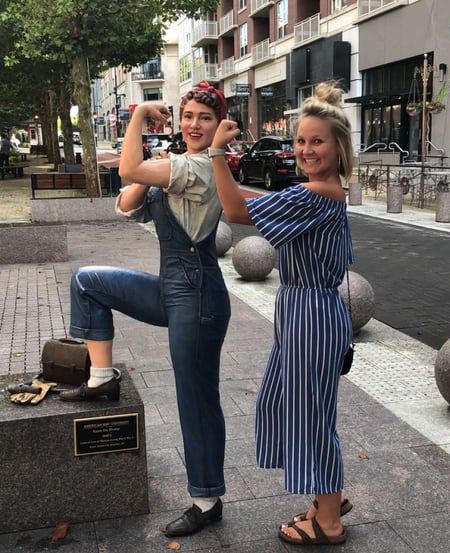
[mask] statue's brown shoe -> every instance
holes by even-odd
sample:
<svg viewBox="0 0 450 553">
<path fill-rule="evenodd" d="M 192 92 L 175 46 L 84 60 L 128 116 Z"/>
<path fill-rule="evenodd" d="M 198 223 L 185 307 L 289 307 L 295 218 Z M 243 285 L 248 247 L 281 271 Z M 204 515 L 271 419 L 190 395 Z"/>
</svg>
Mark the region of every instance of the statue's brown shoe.
<svg viewBox="0 0 450 553">
<path fill-rule="evenodd" d="M 106 396 L 111 401 L 116 401 L 120 399 L 120 385 L 117 379 L 113 378 L 113 379 L 97 387 L 89 388 L 87 382 L 85 382 L 78 387 L 72 390 L 62 391 L 59 395 L 61 400 L 68 401 L 88 401 L 97 399 Z"/>
</svg>

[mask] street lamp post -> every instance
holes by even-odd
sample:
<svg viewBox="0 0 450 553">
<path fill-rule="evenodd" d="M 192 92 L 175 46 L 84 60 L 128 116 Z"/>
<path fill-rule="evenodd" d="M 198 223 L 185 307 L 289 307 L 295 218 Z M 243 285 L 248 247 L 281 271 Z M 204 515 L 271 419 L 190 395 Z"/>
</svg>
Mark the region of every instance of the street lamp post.
<svg viewBox="0 0 450 553">
<path fill-rule="evenodd" d="M 116 132 L 117 138 L 121 136 L 120 132 L 120 128 L 119 111 L 121 106 L 120 105 L 120 97 L 117 91 L 117 80 L 115 75 L 115 85 L 113 90 L 115 101 L 116 121 Z"/>
<path fill-rule="evenodd" d="M 37 145 L 41 144 L 40 143 L 40 127 L 39 129 L 40 123 L 40 116 L 39 114 L 35 114 L 34 116 L 35 126 L 35 130 Z"/>
<path fill-rule="evenodd" d="M 428 56 L 425 52 L 422 69 L 416 67 L 415 72 L 420 74 L 422 81 L 422 127 L 421 158 L 421 170 L 418 207 L 420 208 L 424 208 L 425 184 L 425 166 L 427 155 L 428 118 L 427 97 L 427 86 L 429 77 L 433 70 L 433 66 L 428 64 Z"/>
</svg>

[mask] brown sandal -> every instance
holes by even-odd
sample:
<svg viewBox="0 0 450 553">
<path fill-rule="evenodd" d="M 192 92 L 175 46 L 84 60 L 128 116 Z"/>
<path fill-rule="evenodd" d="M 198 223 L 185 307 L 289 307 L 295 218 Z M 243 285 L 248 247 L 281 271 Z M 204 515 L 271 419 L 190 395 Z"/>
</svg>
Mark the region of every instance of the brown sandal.
<svg viewBox="0 0 450 553">
<path fill-rule="evenodd" d="M 286 526 L 290 527 L 294 526 L 297 522 L 302 522 L 307 520 L 307 512 L 303 512 L 298 514 L 293 517 L 291 521 L 286 524 Z M 345 499 L 341 503 L 340 514 L 341 518 L 343 516 L 352 510 L 353 506 L 349 499 Z M 317 500 L 313 500 L 313 506 L 318 510 L 318 504 Z"/>
<path fill-rule="evenodd" d="M 279 530 L 279 537 L 286 542 L 296 545 L 310 546 L 311 545 L 340 545 L 346 542 L 345 528 L 339 536 L 330 536 L 326 535 L 314 516 L 311 520 L 315 538 L 309 535 L 295 524 L 291 528 L 295 530 L 299 536 L 299 538 L 295 538 L 290 536 L 283 531 L 281 526 Z"/>
</svg>

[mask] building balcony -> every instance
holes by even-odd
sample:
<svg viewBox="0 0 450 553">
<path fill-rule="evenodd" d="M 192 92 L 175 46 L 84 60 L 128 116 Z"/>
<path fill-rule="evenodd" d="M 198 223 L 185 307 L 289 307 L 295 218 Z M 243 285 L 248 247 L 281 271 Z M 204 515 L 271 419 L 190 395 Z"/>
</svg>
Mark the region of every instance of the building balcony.
<svg viewBox="0 0 450 553">
<path fill-rule="evenodd" d="M 274 47 L 270 43 L 270 39 L 265 39 L 265 40 L 253 46 L 251 50 L 252 58 L 252 64 L 255 65 L 261 64 L 271 60 L 275 58 L 275 51 Z"/>
<path fill-rule="evenodd" d="M 269 17 L 270 8 L 275 4 L 275 0 L 251 0 L 250 9 L 250 17 Z"/>
<path fill-rule="evenodd" d="M 404 5 L 408 5 L 409 0 L 358 0 L 358 19 L 366 19 L 377 15 L 381 13 Z"/>
<path fill-rule="evenodd" d="M 219 71 L 219 76 L 221 80 L 227 78 L 236 74 L 235 65 L 235 60 L 234 56 L 231 57 L 226 59 L 222 61 Z"/>
<path fill-rule="evenodd" d="M 163 70 L 158 72 L 132 72 L 131 75 L 131 80 L 134 81 L 163 81 L 164 79 L 164 74 Z"/>
<path fill-rule="evenodd" d="M 320 30 L 320 13 L 318 13 L 298 23 L 294 27 L 294 46 L 297 47 L 317 39 L 321 37 Z"/>
<path fill-rule="evenodd" d="M 229 12 L 220 18 L 219 23 L 219 36 L 223 37 L 228 36 L 233 36 L 234 31 L 237 27 L 237 23 L 235 21 L 234 17 L 234 13 L 231 9 Z"/>
<path fill-rule="evenodd" d="M 200 81 L 205 80 L 210 84 L 219 82 L 219 77 L 218 64 L 210 64 L 206 63 L 194 68 L 193 73 L 193 81 L 198 84 Z"/>
<path fill-rule="evenodd" d="M 192 39 L 192 47 L 198 47 L 210 44 L 215 44 L 218 39 L 218 26 L 217 21 L 202 21 L 195 24 L 193 28 Z"/>
</svg>

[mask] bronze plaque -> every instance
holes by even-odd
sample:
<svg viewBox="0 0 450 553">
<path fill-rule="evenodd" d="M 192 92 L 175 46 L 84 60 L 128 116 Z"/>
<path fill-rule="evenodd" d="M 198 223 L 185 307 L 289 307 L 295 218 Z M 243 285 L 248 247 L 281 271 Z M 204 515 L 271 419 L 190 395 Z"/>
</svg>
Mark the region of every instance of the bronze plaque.
<svg viewBox="0 0 450 553">
<path fill-rule="evenodd" d="M 115 415 L 110 416 L 79 419 L 74 419 L 74 455 L 77 456 L 135 450 L 139 449 L 139 436 L 138 413 Z"/>
</svg>

